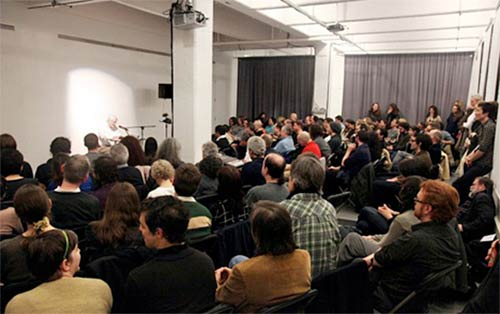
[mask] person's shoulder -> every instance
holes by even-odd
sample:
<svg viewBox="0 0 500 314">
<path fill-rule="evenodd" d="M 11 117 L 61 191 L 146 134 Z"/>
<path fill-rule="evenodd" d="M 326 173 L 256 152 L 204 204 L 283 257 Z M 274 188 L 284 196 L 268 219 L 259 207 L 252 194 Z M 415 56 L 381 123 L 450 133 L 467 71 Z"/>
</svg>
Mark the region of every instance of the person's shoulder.
<svg viewBox="0 0 500 314">
<path fill-rule="evenodd" d="M 13 238 L 2 240 L 0 243 L 0 249 L 4 255 L 1 257 L 5 258 L 7 254 L 5 254 L 8 249 L 8 251 L 15 250 L 21 250 L 21 246 L 20 245 L 23 239 L 23 235 L 19 235 Z"/>
<path fill-rule="evenodd" d="M 101 279 L 91 278 L 75 277 L 70 280 L 74 280 L 75 284 L 83 286 L 92 287 L 92 289 L 99 289 L 108 290 L 109 288 L 108 284 L 102 280 Z"/>
</svg>

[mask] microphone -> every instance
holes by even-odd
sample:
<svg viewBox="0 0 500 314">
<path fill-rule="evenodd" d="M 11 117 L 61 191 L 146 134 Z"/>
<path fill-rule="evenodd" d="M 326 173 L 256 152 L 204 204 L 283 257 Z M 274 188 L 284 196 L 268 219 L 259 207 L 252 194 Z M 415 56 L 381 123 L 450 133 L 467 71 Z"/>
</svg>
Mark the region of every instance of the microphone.
<svg viewBox="0 0 500 314">
<path fill-rule="evenodd" d="M 118 125 L 118 127 L 126 131 L 128 131 L 128 128 L 124 126 L 120 125 Z"/>
</svg>

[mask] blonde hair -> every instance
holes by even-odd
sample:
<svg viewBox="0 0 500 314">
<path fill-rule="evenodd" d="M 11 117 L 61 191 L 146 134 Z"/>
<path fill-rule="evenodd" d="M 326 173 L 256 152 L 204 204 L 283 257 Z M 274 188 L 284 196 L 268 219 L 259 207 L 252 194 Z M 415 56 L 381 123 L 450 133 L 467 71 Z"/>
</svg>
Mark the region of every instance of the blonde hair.
<svg viewBox="0 0 500 314">
<path fill-rule="evenodd" d="M 152 164 L 151 170 L 151 174 L 152 178 L 156 180 L 159 179 L 167 180 L 171 180 L 174 178 L 175 174 L 175 170 L 171 163 L 167 160 L 159 159 Z"/>
</svg>

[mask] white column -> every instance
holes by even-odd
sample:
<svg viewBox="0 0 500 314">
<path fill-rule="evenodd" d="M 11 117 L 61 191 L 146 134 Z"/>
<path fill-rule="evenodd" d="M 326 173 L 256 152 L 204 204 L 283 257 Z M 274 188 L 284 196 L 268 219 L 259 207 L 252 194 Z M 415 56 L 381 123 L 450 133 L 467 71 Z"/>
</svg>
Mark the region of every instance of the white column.
<svg viewBox="0 0 500 314">
<path fill-rule="evenodd" d="M 337 115 L 341 115 L 342 113 L 343 100 L 344 80 L 344 62 L 345 60 L 344 55 L 332 48 L 330 56 L 331 60 L 331 64 L 329 96 L 328 116 L 333 118 Z"/>
<path fill-rule="evenodd" d="M 314 90 L 313 107 L 311 110 L 315 107 L 327 109 L 327 101 L 329 84 L 329 80 L 330 56 L 330 52 L 329 45 L 322 43 L 315 46 L 315 59 Z"/>
<path fill-rule="evenodd" d="M 174 137 L 178 139 L 182 145 L 181 158 L 187 162 L 198 162 L 201 158 L 201 147 L 203 143 L 210 140 L 212 131 L 211 127 L 212 119 L 212 77 L 213 11 L 213 0 L 194 0 L 193 5 L 195 10 L 199 11 L 209 18 L 205 26 L 188 30 L 173 29 L 173 45 L 174 79 L 173 83 L 174 97 Z"/>
</svg>

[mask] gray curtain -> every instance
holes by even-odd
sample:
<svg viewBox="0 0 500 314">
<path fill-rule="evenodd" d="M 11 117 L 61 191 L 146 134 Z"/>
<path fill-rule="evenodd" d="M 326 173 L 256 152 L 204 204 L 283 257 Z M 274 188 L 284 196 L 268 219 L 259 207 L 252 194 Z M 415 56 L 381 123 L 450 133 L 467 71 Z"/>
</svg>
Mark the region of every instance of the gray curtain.
<svg viewBox="0 0 500 314">
<path fill-rule="evenodd" d="M 252 119 L 257 117 L 261 112 L 265 112 L 270 116 L 288 115 L 291 112 L 297 112 L 300 118 L 311 112 L 312 108 L 314 88 L 314 78 L 315 56 L 287 56 L 285 57 L 262 57 L 240 58 L 238 62 L 238 80 L 237 109 L 238 115 L 244 115 Z"/>
<path fill-rule="evenodd" d="M 450 112 L 453 103 L 457 98 L 467 102 L 467 98 L 471 76 L 473 53 L 440 53 L 436 54 L 377 55 L 345 56 L 345 67 L 343 105 L 343 117 L 356 119 L 366 116 L 372 102 L 379 102 L 384 113 L 388 104 L 393 102 L 397 104 L 403 117 L 407 118 L 411 124 L 424 120 L 427 113 L 427 107 L 433 104 L 437 106 L 444 123 Z"/>
</svg>

